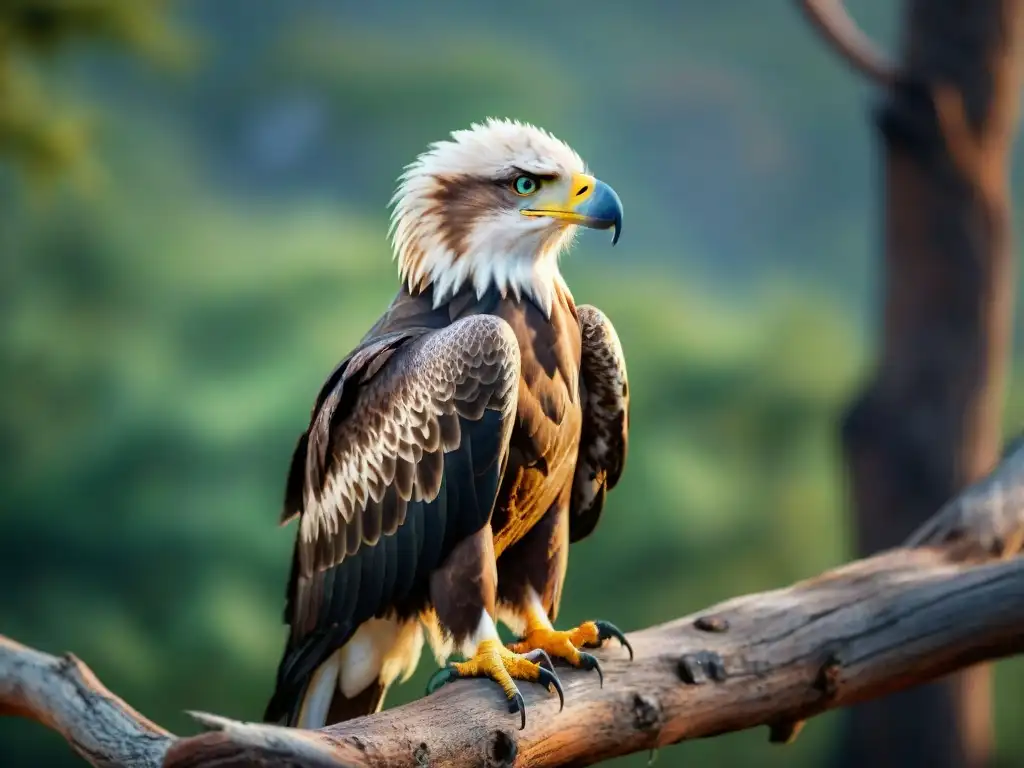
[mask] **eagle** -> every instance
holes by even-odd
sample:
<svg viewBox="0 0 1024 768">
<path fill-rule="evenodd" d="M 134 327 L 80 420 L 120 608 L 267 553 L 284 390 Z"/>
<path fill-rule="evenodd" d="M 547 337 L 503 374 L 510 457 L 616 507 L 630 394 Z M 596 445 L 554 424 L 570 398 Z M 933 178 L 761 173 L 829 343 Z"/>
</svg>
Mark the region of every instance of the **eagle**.
<svg viewBox="0 0 1024 768">
<path fill-rule="evenodd" d="M 401 284 L 386 311 L 324 382 L 293 453 L 285 485 L 282 525 L 298 519 L 284 614 L 290 629 L 264 721 L 314 729 L 378 711 L 391 683 L 407 680 L 417 666 L 425 636 L 440 666 L 426 694 L 457 678 L 484 677 L 499 684 L 523 729 L 527 710 L 515 680 L 540 684 L 565 701 L 551 658 L 602 673 L 590 650 L 613 638 L 633 654 L 622 632 L 608 621 L 588 621 L 571 630 L 554 629 L 566 574 L 569 545 L 588 536 L 599 522 L 608 492 L 621 478 L 627 451 L 629 396 L 625 360 L 616 332 L 606 316 L 594 306 L 577 305 L 559 270 L 559 258 L 581 227 L 613 231 L 613 246 L 621 233 L 623 209 L 616 191 L 592 175 L 576 151 L 550 133 L 527 123 L 491 118 L 434 143 L 403 170 L 391 202 L 390 236 Z M 496 629 L 500 620 L 520 639 L 505 646 Z M 456 652 L 466 661 L 448 662 Z"/>
</svg>

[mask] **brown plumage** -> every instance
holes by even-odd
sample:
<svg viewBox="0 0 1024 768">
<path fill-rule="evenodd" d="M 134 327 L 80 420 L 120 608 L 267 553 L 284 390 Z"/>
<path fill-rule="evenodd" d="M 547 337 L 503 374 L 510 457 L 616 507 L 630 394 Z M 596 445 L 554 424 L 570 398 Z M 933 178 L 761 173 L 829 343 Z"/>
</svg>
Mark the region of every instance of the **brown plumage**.
<svg viewBox="0 0 1024 768">
<path fill-rule="evenodd" d="M 284 617 L 291 629 L 265 719 L 311 728 L 377 710 L 392 682 L 411 673 L 421 652 L 423 626 L 439 659 L 463 648 L 471 661 L 443 668 L 440 680 L 473 675 L 490 676 L 503 686 L 513 709 L 523 710 L 513 678 L 558 684 L 539 650 L 589 669 L 597 662 L 581 649 L 621 635 L 611 624 L 590 622 L 571 632 L 554 631 L 570 544 L 593 531 L 609 491 L 620 478 L 627 449 L 628 391 L 624 359 L 614 329 L 597 308 L 576 306 L 555 265 L 530 266 L 549 256 L 546 244 L 565 241 L 572 224 L 621 227 L 619 200 L 574 163 L 563 144 L 536 129 L 505 123 L 499 129 L 515 126 L 497 152 L 521 163 L 543 164 L 545 146 L 564 163 L 550 162 L 531 178 L 564 178 L 563 207 L 520 191 L 528 185 L 517 181 L 511 196 L 507 171 L 456 172 L 424 171 L 434 183 L 421 189 L 417 219 L 395 237 L 406 281 L 383 316 L 326 380 L 296 447 L 287 479 L 283 519 L 300 518 Z M 490 251 L 487 263 L 472 246 L 507 207 L 509 232 L 494 231 L 494 243 L 513 243 L 509 252 Z M 499 618 L 525 635 L 514 652 L 498 646 L 494 623 Z M 434 267 L 443 260 L 451 271 L 460 259 L 470 264 L 459 279 L 440 279 Z M 480 276 L 488 263 L 497 274 Z"/>
</svg>

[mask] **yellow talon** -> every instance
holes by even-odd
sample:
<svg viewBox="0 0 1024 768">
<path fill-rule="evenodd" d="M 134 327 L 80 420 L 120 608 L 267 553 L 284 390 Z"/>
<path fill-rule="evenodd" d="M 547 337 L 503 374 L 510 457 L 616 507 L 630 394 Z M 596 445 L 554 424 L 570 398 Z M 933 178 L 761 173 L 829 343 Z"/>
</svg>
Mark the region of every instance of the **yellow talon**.
<svg viewBox="0 0 1024 768">
<path fill-rule="evenodd" d="M 473 677 L 487 677 L 499 683 L 508 698 L 513 698 L 517 690 L 513 678 L 529 681 L 539 680 L 539 665 L 525 659 L 505 647 L 498 640 L 484 640 L 479 645 L 474 656 L 465 662 L 458 662 L 451 665 L 460 678 Z"/>
<path fill-rule="evenodd" d="M 597 630 L 595 625 L 590 621 L 573 630 L 565 631 L 543 628 L 538 628 L 528 632 L 521 642 L 510 644 L 510 650 L 517 653 L 524 653 L 536 649 L 545 651 L 553 658 L 560 658 L 575 666 L 580 665 L 580 656 L 579 647 L 584 647 L 588 641 L 597 642 Z"/>
<path fill-rule="evenodd" d="M 515 684 L 515 679 L 538 683 L 558 694 L 560 705 L 564 707 L 564 694 L 560 683 L 552 668 L 550 659 L 543 650 L 535 650 L 524 655 L 514 652 L 495 639 L 486 639 L 479 643 L 473 657 L 464 662 L 453 663 L 439 670 L 428 682 L 427 690 L 428 694 L 447 683 L 460 678 L 482 677 L 492 679 L 501 686 L 509 703 L 509 711 L 521 713 L 521 728 L 525 728 L 525 703 Z"/>
<path fill-rule="evenodd" d="M 509 649 L 515 652 L 524 653 L 534 649 L 543 651 L 553 658 L 559 658 L 578 668 L 597 671 L 601 685 L 603 685 L 603 672 L 597 659 L 591 654 L 579 651 L 582 648 L 597 648 L 607 639 L 612 638 L 617 639 L 628 651 L 632 660 L 633 650 L 623 633 L 606 621 L 587 621 L 574 629 L 566 631 L 554 630 L 547 621 L 546 616 L 531 616 L 528 622 L 526 636 L 519 642 L 510 644 Z"/>
</svg>

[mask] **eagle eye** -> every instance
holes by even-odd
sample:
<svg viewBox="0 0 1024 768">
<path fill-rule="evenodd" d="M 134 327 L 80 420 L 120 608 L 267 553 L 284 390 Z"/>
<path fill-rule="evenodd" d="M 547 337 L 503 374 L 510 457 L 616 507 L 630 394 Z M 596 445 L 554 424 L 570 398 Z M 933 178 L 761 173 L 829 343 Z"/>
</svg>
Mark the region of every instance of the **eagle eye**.
<svg viewBox="0 0 1024 768">
<path fill-rule="evenodd" d="M 536 178 L 524 174 L 516 177 L 513 181 L 512 188 L 515 193 L 521 196 L 527 196 L 533 194 L 538 190 L 540 185 Z"/>
</svg>

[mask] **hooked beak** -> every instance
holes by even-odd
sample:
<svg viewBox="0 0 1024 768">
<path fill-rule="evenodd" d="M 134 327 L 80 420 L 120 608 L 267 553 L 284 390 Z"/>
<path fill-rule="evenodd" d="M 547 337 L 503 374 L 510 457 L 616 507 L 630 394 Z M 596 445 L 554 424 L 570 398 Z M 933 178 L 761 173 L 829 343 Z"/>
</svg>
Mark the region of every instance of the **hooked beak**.
<svg viewBox="0 0 1024 768">
<path fill-rule="evenodd" d="M 547 205 L 536 208 L 522 209 L 521 214 L 532 217 L 547 217 L 590 228 L 603 230 L 614 228 L 612 244 L 617 243 L 621 232 L 623 213 L 622 204 L 617 194 L 609 185 L 587 174 L 574 174 L 570 183 L 568 199 L 564 203 Z"/>
</svg>

